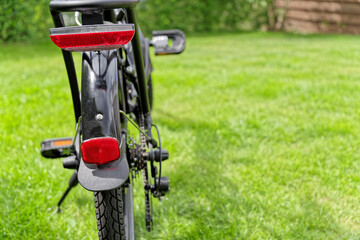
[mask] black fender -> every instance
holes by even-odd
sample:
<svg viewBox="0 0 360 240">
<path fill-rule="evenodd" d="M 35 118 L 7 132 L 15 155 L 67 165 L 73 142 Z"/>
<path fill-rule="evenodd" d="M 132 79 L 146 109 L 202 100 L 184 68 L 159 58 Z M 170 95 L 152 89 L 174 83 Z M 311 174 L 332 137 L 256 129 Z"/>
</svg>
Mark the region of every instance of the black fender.
<svg viewBox="0 0 360 240">
<path fill-rule="evenodd" d="M 103 165 L 88 164 L 83 161 L 81 157 L 78 172 L 78 179 L 80 184 L 86 189 L 92 191 L 101 191 L 113 189 L 119 187 L 128 179 L 129 173 L 129 168 L 126 156 L 126 135 L 121 130 L 119 107 L 119 95 L 118 84 L 119 78 L 117 64 L 117 50 L 108 50 L 110 51 L 88 52 L 83 52 L 82 57 L 81 101 L 81 107 L 82 117 L 81 122 L 82 142 L 91 138 L 106 137 L 112 137 L 117 138 L 120 143 L 120 158 L 114 161 Z"/>
</svg>

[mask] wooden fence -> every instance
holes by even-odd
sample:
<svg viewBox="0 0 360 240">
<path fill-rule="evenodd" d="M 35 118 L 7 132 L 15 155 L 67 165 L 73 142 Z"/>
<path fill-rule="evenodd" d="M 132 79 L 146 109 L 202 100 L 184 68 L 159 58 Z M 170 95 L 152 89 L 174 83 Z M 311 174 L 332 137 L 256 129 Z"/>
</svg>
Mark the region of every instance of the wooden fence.
<svg viewBox="0 0 360 240">
<path fill-rule="evenodd" d="M 320 32 L 325 33 L 341 33 L 360 34 L 360 0 L 275 0 L 275 7 L 284 14 L 282 25 L 285 31 L 292 31 L 304 33 L 316 33 Z"/>
</svg>

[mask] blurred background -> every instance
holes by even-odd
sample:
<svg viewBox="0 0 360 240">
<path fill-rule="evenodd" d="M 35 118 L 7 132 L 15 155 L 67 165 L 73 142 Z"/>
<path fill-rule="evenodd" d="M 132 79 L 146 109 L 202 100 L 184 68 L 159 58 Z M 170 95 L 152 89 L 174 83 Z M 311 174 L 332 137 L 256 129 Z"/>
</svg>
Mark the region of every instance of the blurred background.
<svg viewBox="0 0 360 240">
<path fill-rule="evenodd" d="M 268 21 L 267 10 L 267 6 L 272 3 L 265 1 L 236 0 L 230 1 L 211 0 L 199 1 L 173 0 L 166 1 L 162 0 L 144 0 L 137 7 L 138 13 L 143 31 L 150 34 L 153 29 L 158 29 L 179 28 L 186 32 L 232 31 L 241 30 L 259 29 L 262 26 L 266 26 Z M 23 38 L 46 37 L 48 28 L 52 27 L 52 20 L 48 8 L 49 1 L 45 0 L 35 1 L 10 0 L 1 5 L 1 10 L 2 14 L 0 19 L 2 40 L 14 40 Z"/>
<path fill-rule="evenodd" d="M 196 1 L 174 0 L 145 0 L 136 6 L 142 29 L 148 38 L 153 30 L 180 28 L 187 34 L 187 44 L 185 52 L 177 56 L 154 56 L 152 51 L 154 95 L 153 121 L 160 127 L 162 144 L 170 153 L 170 158 L 163 166 L 163 174 L 171 178 L 171 191 L 166 201 L 154 201 L 154 229 L 150 234 L 145 230 L 143 190 L 139 178 L 135 183 L 134 195 L 137 239 L 333 239 L 360 239 L 360 233 L 360 40 L 360 3 L 356 0 L 278 0 L 274 1 L 244 0 L 206 0 Z M 47 0 L 4 0 L 0 6 L 0 239 L 97 239 L 93 194 L 78 186 L 72 190 L 62 207 L 62 214 L 56 214 L 56 204 L 65 189 L 72 172 L 64 169 L 60 160 L 51 161 L 40 157 L 40 143 L 43 139 L 74 136 L 74 117 L 69 86 L 61 52 L 50 40 L 48 30 L 52 25 Z M 81 55 L 76 53 L 75 58 L 78 80 L 81 75 Z M 67 20 L 71 21 L 74 17 L 69 14 Z"/>
<path fill-rule="evenodd" d="M 257 30 L 287 31 L 305 33 L 359 33 L 360 21 L 358 17 L 360 10 L 360 4 L 354 0 L 345 1 L 341 0 L 244 0 L 229 0 L 225 1 L 217 0 L 189 1 L 183 0 L 142 0 L 137 8 L 143 31 L 150 34 L 153 29 L 160 29 L 179 28 L 187 33 L 210 32 L 227 32 Z M 0 39 L 6 41 L 34 38 L 40 39 L 47 36 L 47 29 L 52 27 L 52 22 L 48 9 L 48 0 L 37 0 L 8 0 L 2 3 L 0 21 L 1 28 Z"/>
</svg>

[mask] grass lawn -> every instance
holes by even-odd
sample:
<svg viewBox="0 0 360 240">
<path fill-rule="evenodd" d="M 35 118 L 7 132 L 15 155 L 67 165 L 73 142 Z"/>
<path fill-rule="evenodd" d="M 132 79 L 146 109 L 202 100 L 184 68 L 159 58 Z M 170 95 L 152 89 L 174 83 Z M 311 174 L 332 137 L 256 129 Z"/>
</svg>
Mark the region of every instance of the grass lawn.
<svg viewBox="0 0 360 240">
<path fill-rule="evenodd" d="M 260 33 L 245 34 L 203 35 L 188 37 L 186 53 L 178 56 L 153 57 L 154 70 L 153 77 L 155 92 L 154 122 L 161 128 L 163 146 L 170 151 L 171 158 L 166 163 L 162 174 L 171 177 L 172 188 L 167 201 L 154 201 L 154 230 L 150 234 L 145 231 L 143 195 L 140 178 L 136 183 L 135 196 L 135 210 L 137 239 L 205 239 L 209 240 L 232 239 L 360 239 L 360 36 L 312 36 Z M 74 131 L 74 119 L 70 93 L 60 50 L 48 43 L 42 44 L 0 44 L 0 239 L 97 239 L 93 194 L 77 186 L 64 202 L 62 214 L 56 214 L 56 204 L 67 184 L 71 171 L 63 169 L 61 160 L 47 160 L 40 157 L 39 146 L 44 138 L 72 136 Z M 77 54 L 77 67 L 81 63 Z"/>
</svg>

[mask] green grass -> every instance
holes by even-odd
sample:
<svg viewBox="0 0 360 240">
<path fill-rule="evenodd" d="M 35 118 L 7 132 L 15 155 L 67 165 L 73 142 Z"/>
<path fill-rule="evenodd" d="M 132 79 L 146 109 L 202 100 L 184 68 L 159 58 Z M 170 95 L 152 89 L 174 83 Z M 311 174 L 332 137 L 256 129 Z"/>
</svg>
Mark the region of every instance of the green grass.
<svg viewBox="0 0 360 240">
<path fill-rule="evenodd" d="M 171 178 L 172 189 L 167 201 L 154 201 L 154 231 L 147 234 L 144 225 L 143 193 L 140 178 L 135 185 L 135 208 L 137 239 L 360 239 L 360 233 L 360 52 L 360 38 L 356 36 L 331 36 L 246 33 L 247 34 L 203 35 L 188 37 L 186 52 L 182 55 L 153 58 L 155 96 L 154 121 L 160 128 L 164 147 L 170 150 L 171 159 L 166 162 L 163 173 Z M 71 98 L 60 51 L 50 44 L 0 45 L 0 160 L 0 239 L 97 239 L 92 194 L 78 186 L 64 202 L 62 214 L 56 214 L 54 206 L 65 188 L 71 172 L 63 169 L 60 160 L 51 161 L 40 157 L 39 144 L 44 138 L 72 136 L 74 130 Z"/>
</svg>

